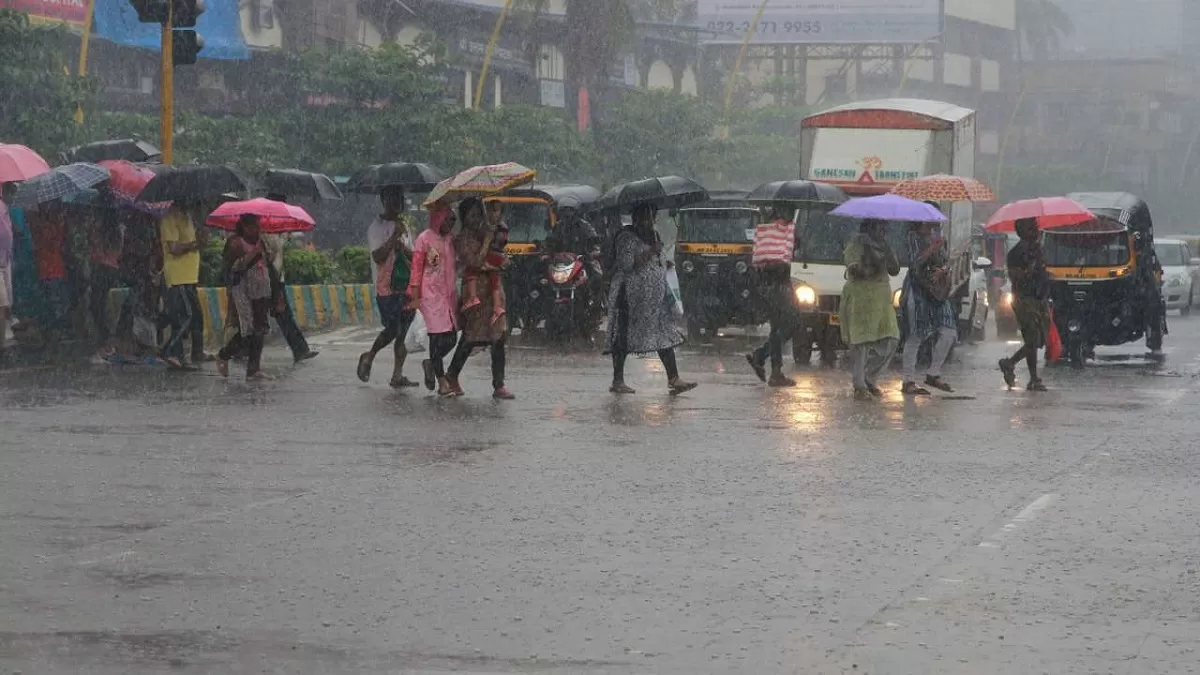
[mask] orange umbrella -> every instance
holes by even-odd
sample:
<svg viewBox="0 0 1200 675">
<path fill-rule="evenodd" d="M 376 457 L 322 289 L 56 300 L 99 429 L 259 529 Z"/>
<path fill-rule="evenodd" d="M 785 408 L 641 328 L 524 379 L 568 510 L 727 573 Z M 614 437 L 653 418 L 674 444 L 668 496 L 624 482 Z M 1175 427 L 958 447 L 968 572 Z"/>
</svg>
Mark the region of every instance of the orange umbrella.
<svg viewBox="0 0 1200 675">
<path fill-rule="evenodd" d="M 938 174 L 919 178 L 902 181 L 891 192 L 917 201 L 936 202 L 990 202 L 996 200 L 996 196 L 989 186 L 977 179 L 943 174 Z"/>
</svg>

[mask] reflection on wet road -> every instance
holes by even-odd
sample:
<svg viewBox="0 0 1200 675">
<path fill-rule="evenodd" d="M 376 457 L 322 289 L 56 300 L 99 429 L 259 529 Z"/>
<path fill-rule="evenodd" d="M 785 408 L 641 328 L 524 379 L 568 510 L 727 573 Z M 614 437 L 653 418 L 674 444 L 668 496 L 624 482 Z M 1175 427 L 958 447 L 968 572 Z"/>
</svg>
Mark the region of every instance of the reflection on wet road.
<svg viewBox="0 0 1200 675">
<path fill-rule="evenodd" d="M 342 335 L 320 337 L 321 358 L 293 369 L 274 348 L 267 359 L 281 380 L 263 384 L 137 368 L 33 369 L 0 373 L 0 538 L 0 668 L 27 673 L 793 673 L 882 673 L 1187 672 L 1199 646 L 1196 524 L 1200 511 L 1195 414 L 1200 357 L 1200 321 L 1174 320 L 1165 365 L 1114 357 L 1082 372 L 1051 370 L 1047 395 L 1005 390 L 994 363 L 1015 347 L 998 342 L 965 347 L 945 376 L 960 388 L 956 395 L 906 401 L 892 386 L 883 402 L 853 402 L 845 371 L 800 369 L 795 390 L 767 390 L 745 369 L 743 337 L 680 356 L 681 368 L 702 387 L 680 398 L 668 397 L 657 361 L 630 359 L 634 397 L 611 396 L 607 360 L 591 352 L 562 355 L 535 348 L 512 349 L 509 383 L 520 399 L 501 403 L 489 398 L 486 355 L 471 363 L 462 381 L 468 396 L 453 401 L 356 382 L 352 371 L 362 340 Z M 1101 353 L 1141 356 L 1133 347 Z"/>
</svg>

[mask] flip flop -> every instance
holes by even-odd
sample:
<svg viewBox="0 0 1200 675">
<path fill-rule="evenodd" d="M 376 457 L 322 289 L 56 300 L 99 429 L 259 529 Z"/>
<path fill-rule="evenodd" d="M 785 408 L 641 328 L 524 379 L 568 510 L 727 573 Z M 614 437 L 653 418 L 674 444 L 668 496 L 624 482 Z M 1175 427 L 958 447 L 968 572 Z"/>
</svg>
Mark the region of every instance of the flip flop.
<svg viewBox="0 0 1200 675">
<path fill-rule="evenodd" d="M 436 387 L 436 381 L 431 361 L 425 358 L 422 362 L 424 384 L 428 391 L 434 391 Z"/>
<path fill-rule="evenodd" d="M 365 383 L 369 382 L 373 363 L 369 353 L 363 353 L 359 358 L 356 370 L 356 374 L 359 380 Z"/>
<path fill-rule="evenodd" d="M 746 360 L 760 381 L 767 382 L 767 373 L 764 365 L 759 363 L 752 354 L 746 354 L 745 356 Z"/>
<path fill-rule="evenodd" d="M 419 387 L 421 384 L 408 378 L 403 376 L 398 379 L 394 378 L 388 384 L 393 388 L 410 388 Z"/>
</svg>

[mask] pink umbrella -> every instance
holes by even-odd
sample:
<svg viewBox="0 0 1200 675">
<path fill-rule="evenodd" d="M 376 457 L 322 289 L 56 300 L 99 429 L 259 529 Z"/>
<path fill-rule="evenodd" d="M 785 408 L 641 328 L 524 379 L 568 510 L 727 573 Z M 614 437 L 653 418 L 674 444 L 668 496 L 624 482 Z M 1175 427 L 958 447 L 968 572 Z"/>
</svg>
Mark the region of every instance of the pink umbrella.
<svg viewBox="0 0 1200 675">
<path fill-rule="evenodd" d="M 242 215 L 255 215 L 259 217 L 259 224 L 263 233 L 274 234 L 311 231 L 315 226 L 315 220 L 301 207 L 263 198 L 257 198 L 249 200 L 226 202 L 214 210 L 207 218 L 205 224 L 209 226 L 229 231 L 234 231 Z"/>
<path fill-rule="evenodd" d="M 50 168 L 47 162 L 38 154 L 26 146 L 15 144 L 0 144 L 0 183 L 23 181 L 49 172 Z"/>
<path fill-rule="evenodd" d="M 1015 232 L 1015 222 L 1020 219 L 1035 218 L 1040 229 L 1051 229 L 1081 224 L 1097 219 L 1094 213 L 1068 197 L 1050 197 L 1023 200 L 1007 204 L 995 212 L 986 225 L 987 230 L 993 232 Z"/>
</svg>

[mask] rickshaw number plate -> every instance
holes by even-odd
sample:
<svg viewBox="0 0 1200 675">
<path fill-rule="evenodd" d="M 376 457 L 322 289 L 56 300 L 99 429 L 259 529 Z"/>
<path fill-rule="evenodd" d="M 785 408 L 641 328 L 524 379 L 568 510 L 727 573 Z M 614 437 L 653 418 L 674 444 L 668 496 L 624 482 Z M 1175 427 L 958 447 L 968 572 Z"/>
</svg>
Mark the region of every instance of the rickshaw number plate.
<svg viewBox="0 0 1200 675">
<path fill-rule="evenodd" d="M 747 241 L 754 241 L 755 237 L 755 228 L 750 228 L 745 230 L 745 237 Z"/>
<path fill-rule="evenodd" d="M 706 269 L 708 274 L 715 275 L 719 273 L 719 264 L 707 264 Z"/>
</svg>

